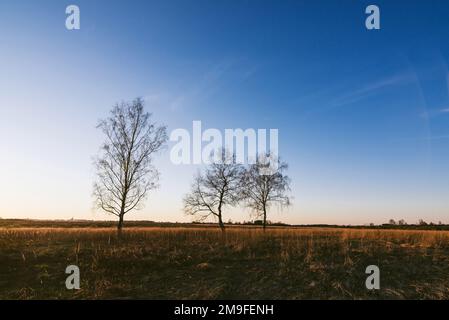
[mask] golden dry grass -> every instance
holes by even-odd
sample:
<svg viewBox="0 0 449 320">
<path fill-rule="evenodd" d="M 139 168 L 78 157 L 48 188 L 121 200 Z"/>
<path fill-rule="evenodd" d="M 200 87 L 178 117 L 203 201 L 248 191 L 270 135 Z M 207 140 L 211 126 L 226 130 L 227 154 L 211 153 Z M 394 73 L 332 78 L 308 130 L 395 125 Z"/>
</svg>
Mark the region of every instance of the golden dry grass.
<svg viewBox="0 0 449 320">
<path fill-rule="evenodd" d="M 228 228 L 224 237 L 217 228 L 193 227 L 135 227 L 126 229 L 123 238 L 119 241 L 113 228 L 52 228 L 0 228 L 0 298 L 29 299 L 87 298 L 204 299 L 328 299 L 449 299 L 449 231 L 387 230 L 329 228 L 269 228 L 265 233 L 258 227 L 236 227 Z M 71 292 L 65 288 L 65 267 L 70 264 L 77 264 L 81 270 L 81 290 Z M 380 267 L 381 273 L 381 290 L 370 291 L 365 288 L 365 268 L 372 263 Z"/>
</svg>

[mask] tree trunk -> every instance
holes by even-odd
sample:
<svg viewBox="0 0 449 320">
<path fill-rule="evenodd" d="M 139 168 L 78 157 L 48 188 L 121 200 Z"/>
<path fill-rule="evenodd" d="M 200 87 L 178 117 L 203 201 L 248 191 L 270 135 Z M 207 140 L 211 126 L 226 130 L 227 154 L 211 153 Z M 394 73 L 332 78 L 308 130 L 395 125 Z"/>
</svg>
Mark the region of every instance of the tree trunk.
<svg viewBox="0 0 449 320">
<path fill-rule="evenodd" d="M 221 211 L 218 216 L 219 222 L 219 226 L 221 230 L 224 234 L 225 231 L 225 227 L 224 224 L 222 220 L 222 218 Z"/>
<path fill-rule="evenodd" d="M 123 223 L 125 211 L 125 206 L 127 193 L 125 190 L 123 197 L 121 201 L 121 208 L 119 216 L 119 222 L 117 228 L 117 232 L 118 238 L 121 238 L 122 234 Z M 125 188 L 127 188 L 126 186 L 125 184 Z"/>
<path fill-rule="evenodd" d="M 266 208 L 264 205 L 263 210 L 263 230 L 265 233 L 266 229 L 266 223 L 267 219 L 266 221 L 267 215 Z"/>
<path fill-rule="evenodd" d="M 122 212 L 119 216 L 119 222 L 117 228 L 117 233 L 119 238 L 121 237 L 122 233 L 123 223 L 123 219 L 124 215 Z"/>
</svg>

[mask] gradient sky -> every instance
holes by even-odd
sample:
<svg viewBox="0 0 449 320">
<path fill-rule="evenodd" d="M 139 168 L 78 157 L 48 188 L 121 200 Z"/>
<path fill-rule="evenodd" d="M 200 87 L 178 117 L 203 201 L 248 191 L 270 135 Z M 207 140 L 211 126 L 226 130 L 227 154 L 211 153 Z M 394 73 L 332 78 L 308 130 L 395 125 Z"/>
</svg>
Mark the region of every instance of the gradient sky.
<svg viewBox="0 0 449 320">
<path fill-rule="evenodd" d="M 169 131 L 179 128 L 191 129 L 193 120 L 201 120 L 204 128 L 279 128 L 280 155 L 289 163 L 289 174 L 292 179 L 293 206 L 284 212 L 272 211 L 268 219 L 296 223 L 332 223 L 347 224 L 382 223 L 391 218 L 415 222 L 420 219 L 449 222 L 449 2 L 445 1 L 228 1 L 11 1 L 1 0 L 0 9 L 0 218 L 110 219 L 115 218 L 93 210 L 91 194 L 94 175 L 92 163 L 103 137 L 95 127 L 99 119 L 105 117 L 114 103 L 143 96 L 156 121 L 167 124 Z M 160 188 L 149 196 L 145 209 L 128 214 L 127 218 L 163 221 L 191 221 L 183 214 L 181 201 L 199 167 L 194 165 L 172 165 L 168 150 L 155 161 L 161 172 Z M 381 30 L 367 31 L 364 24 L 366 6 L 374 3 L 381 8 Z M 79 5 L 81 12 L 81 30 L 69 31 L 65 28 L 65 7 L 71 4 Z M 250 220 L 248 209 L 227 211 L 225 219 Z"/>
</svg>

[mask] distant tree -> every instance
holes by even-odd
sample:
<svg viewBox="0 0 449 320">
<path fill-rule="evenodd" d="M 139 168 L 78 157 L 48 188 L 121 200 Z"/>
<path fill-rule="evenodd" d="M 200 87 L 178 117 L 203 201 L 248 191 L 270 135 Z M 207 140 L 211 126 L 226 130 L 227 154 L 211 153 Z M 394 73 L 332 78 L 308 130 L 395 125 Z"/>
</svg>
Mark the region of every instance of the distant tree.
<svg viewBox="0 0 449 320">
<path fill-rule="evenodd" d="M 401 225 L 402 226 L 407 224 L 405 220 L 403 219 L 402 219 L 398 221 L 398 225 Z"/>
<path fill-rule="evenodd" d="M 389 222 L 390 225 L 396 225 L 396 223 L 394 219 L 390 219 Z"/>
<path fill-rule="evenodd" d="M 144 111 L 144 101 L 139 98 L 132 102 L 118 104 L 113 107 L 108 118 L 101 120 L 98 126 L 102 131 L 106 138 L 101 148 L 100 154 L 95 161 L 97 172 L 97 180 L 94 185 L 94 194 L 96 206 L 106 212 L 117 216 L 119 221 L 117 227 L 119 237 L 122 231 L 124 215 L 134 209 L 140 208 L 148 192 L 157 187 L 159 173 L 152 163 L 154 155 L 163 148 L 167 140 L 166 127 L 157 125 L 151 121 L 151 114 Z"/>
<path fill-rule="evenodd" d="M 259 156 L 256 160 L 256 163 L 251 165 L 245 170 L 242 181 L 242 195 L 247 207 L 251 208 L 255 212 L 257 217 L 261 217 L 264 230 L 266 229 L 267 221 L 267 215 L 269 208 L 273 205 L 279 205 L 281 208 L 290 205 L 290 199 L 287 193 L 290 189 L 290 178 L 284 173 L 288 168 L 287 164 L 280 161 L 277 157 L 268 154 Z M 270 166 L 272 161 L 276 161 L 277 166 Z"/>
<path fill-rule="evenodd" d="M 426 226 L 427 225 L 427 221 L 426 223 L 423 219 L 419 219 L 418 225 L 419 224 L 421 226 Z"/>
<path fill-rule="evenodd" d="M 240 199 L 240 186 L 242 171 L 241 165 L 236 163 L 234 155 L 222 149 L 221 156 L 221 161 L 212 160 L 210 165 L 206 168 L 204 173 L 199 173 L 195 178 L 191 188 L 191 192 L 184 197 L 184 210 L 186 214 L 196 216 L 203 221 L 212 215 L 217 218 L 219 226 L 224 233 L 225 227 L 223 220 L 223 210 L 225 206 L 231 206 L 237 204 Z"/>
</svg>

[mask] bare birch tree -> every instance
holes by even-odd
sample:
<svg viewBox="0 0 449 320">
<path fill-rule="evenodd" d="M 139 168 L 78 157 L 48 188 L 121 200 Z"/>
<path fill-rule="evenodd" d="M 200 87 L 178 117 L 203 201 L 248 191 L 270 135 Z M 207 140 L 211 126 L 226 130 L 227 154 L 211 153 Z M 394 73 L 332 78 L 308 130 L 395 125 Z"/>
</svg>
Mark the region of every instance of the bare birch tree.
<svg viewBox="0 0 449 320">
<path fill-rule="evenodd" d="M 151 114 L 144 111 L 144 101 L 139 98 L 132 102 L 118 104 L 113 107 L 108 118 L 100 121 L 97 127 L 101 129 L 106 138 L 101 148 L 100 154 L 95 162 L 97 173 L 97 180 L 94 185 L 94 196 L 97 207 L 118 217 L 118 234 L 120 237 L 123 226 L 124 215 L 132 210 L 141 208 L 148 192 L 157 187 L 159 172 L 152 164 L 154 155 L 163 148 L 167 140 L 166 126 L 158 126 L 151 121 Z"/>
<path fill-rule="evenodd" d="M 290 189 L 290 179 L 285 173 L 288 167 L 286 163 L 280 161 L 277 157 L 267 154 L 258 157 L 255 164 L 250 165 L 244 172 L 242 180 L 242 196 L 246 205 L 254 211 L 257 217 L 263 218 L 263 229 L 266 230 L 267 218 L 267 212 L 272 205 L 277 205 L 281 208 L 290 205 L 290 199 L 287 193 Z M 270 167 L 271 161 L 277 161 L 277 166 Z"/>
<path fill-rule="evenodd" d="M 223 207 L 230 205 L 235 205 L 240 199 L 240 185 L 242 171 L 242 167 L 235 162 L 235 156 L 231 155 L 223 150 L 222 153 L 222 161 L 218 161 L 213 162 L 206 168 L 204 173 L 198 173 L 193 182 L 191 192 L 184 197 L 184 210 L 186 214 L 197 216 L 200 220 L 204 220 L 211 216 L 217 217 L 220 229 L 224 232 L 225 228 L 223 221 Z"/>
</svg>

